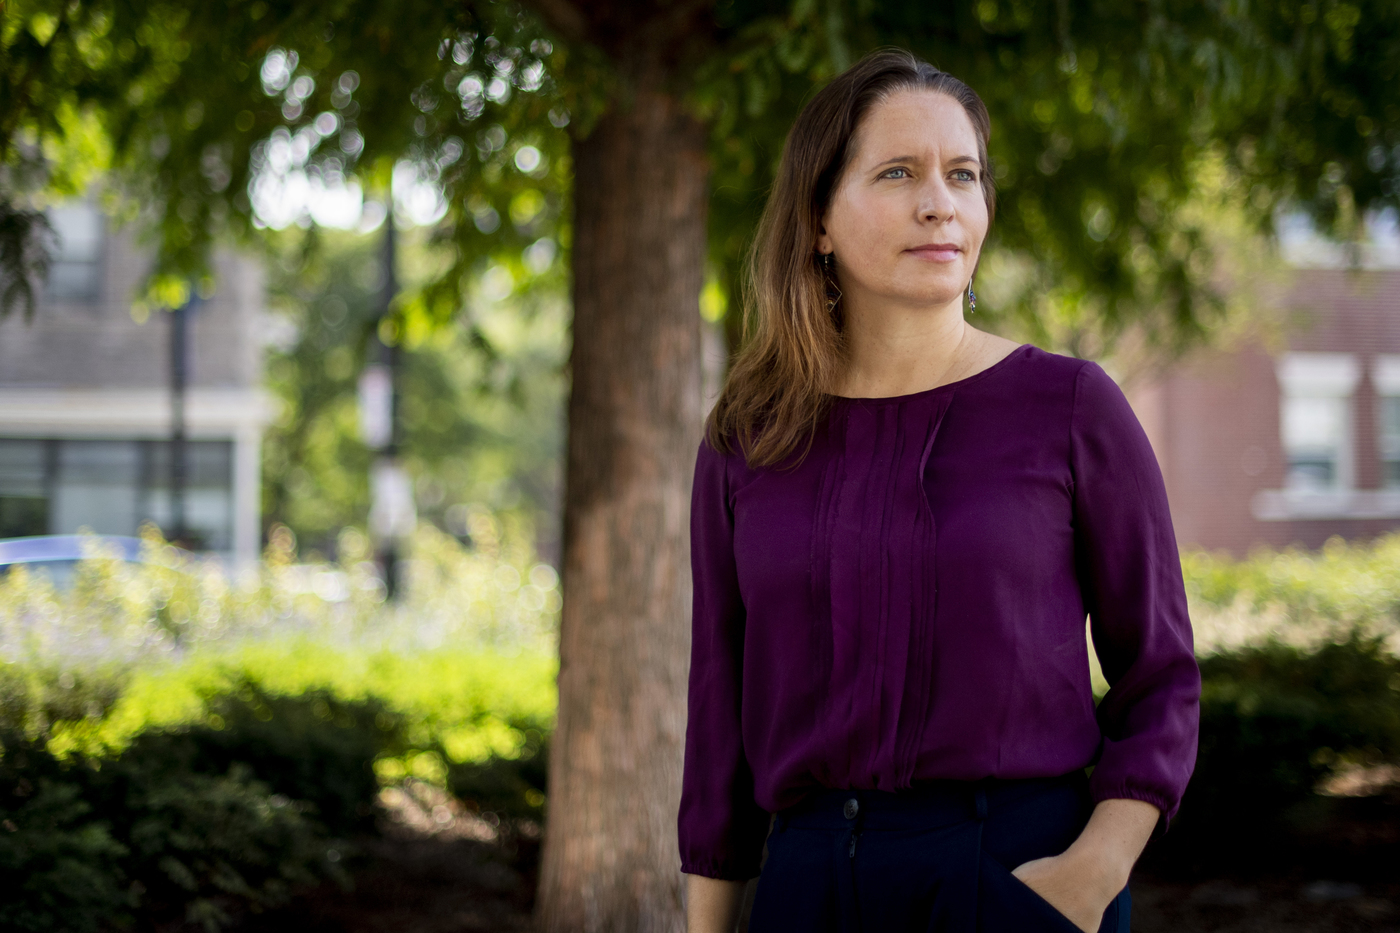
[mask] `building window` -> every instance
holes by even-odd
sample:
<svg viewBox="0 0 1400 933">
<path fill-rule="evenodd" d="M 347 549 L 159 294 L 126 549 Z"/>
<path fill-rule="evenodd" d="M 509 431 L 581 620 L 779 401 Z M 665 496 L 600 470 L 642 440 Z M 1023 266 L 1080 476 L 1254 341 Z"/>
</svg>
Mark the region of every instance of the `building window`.
<svg viewBox="0 0 1400 933">
<path fill-rule="evenodd" d="M 0 537 L 73 533 L 84 527 L 100 534 L 135 535 L 144 521 L 152 521 L 169 534 L 173 517 L 170 481 L 170 442 L 162 440 L 112 439 L 52 439 L 0 438 Z M 186 443 L 185 525 L 189 535 L 203 548 L 215 551 L 231 551 L 233 527 L 233 443 L 229 440 L 200 440 Z"/>
<path fill-rule="evenodd" d="M 52 472 L 51 446 L 42 441 L 7 439 L 0 438 L 0 538 L 46 534 L 49 527 L 49 510 L 50 492 L 48 480 Z"/>
<path fill-rule="evenodd" d="M 1354 355 L 1341 353 L 1288 353 L 1278 360 L 1277 371 L 1281 392 L 1281 435 L 1287 463 L 1286 488 L 1300 492 L 1324 492 L 1350 489 L 1353 485 L 1354 468 L 1352 418 L 1352 397 L 1359 378 L 1359 368 Z"/>
<path fill-rule="evenodd" d="M 1400 355 L 1383 355 L 1376 356 L 1372 372 L 1372 382 L 1378 397 L 1377 414 L 1378 420 L 1377 433 L 1383 484 L 1388 489 L 1400 489 Z"/>
<path fill-rule="evenodd" d="M 186 442 L 186 471 L 184 498 L 185 525 L 190 539 L 200 547 L 208 550 L 227 551 L 232 549 L 233 491 L 233 445 L 231 441 L 200 440 Z M 167 441 L 143 441 L 142 446 L 144 480 L 142 484 L 143 499 L 139 507 L 143 515 L 168 532 L 172 532 L 173 510 L 171 491 L 171 444 Z"/>
<path fill-rule="evenodd" d="M 100 297 L 104 230 L 104 218 L 96 206 L 86 202 L 74 202 L 49 209 L 48 216 L 56 237 L 55 249 L 48 275 L 47 292 L 51 299 L 66 301 L 94 301 Z"/>
</svg>

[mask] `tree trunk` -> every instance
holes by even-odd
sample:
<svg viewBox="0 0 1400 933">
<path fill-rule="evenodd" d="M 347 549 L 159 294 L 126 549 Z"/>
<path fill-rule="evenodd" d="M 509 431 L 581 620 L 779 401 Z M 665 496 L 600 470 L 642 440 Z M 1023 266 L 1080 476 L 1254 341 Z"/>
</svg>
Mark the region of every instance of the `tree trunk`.
<svg viewBox="0 0 1400 933">
<path fill-rule="evenodd" d="M 558 722 L 552 739 L 547 829 L 536 918 L 541 931 L 682 931 L 682 896 L 675 826 L 681 779 L 690 611 L 688 524 L 689 491 L 701 423 L 699 296 L 706 252 L 707 170 L 705 129 L 656 81 L 638 79 L 628 100 L 615 106 L 575 148 L 574 311 L 565 509 Z"/>
</svg>

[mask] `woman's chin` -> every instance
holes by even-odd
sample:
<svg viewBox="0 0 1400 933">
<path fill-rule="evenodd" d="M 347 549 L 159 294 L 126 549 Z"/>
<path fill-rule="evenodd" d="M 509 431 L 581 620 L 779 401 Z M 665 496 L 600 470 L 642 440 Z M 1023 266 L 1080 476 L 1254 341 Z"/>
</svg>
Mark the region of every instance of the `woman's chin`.
<svg viewBox="0 0 1400 933">
<path fill-rule="evenodd" d="M 884 296 L 889 305 L 922 309 L 932 312 L 941 310 L 951 305 L 960 303 L 964 293 L 962 288 L 941 283 L 937 286 L 902 290 Z"/>
</svg>

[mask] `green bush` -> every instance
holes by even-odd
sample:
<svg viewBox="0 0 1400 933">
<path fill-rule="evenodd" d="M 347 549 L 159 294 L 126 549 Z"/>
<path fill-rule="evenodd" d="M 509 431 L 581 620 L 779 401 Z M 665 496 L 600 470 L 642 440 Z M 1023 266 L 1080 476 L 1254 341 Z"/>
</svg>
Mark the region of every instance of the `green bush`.
<svg viewBox="0 0 1400 933">
<path fill-rule="evenodd" d="M 235 917 L 280 903 L 296 885 L 345 876 L 338 863 L 347 848 L 342 837 L 372 829 L 378 786 L 372 764 L 381 753 L 398 750 L 401 721 L 376 700 L 344 700 L 323 689 L 296 696 L 277 695 L 246 679 L 204 697 L 205 714 L 196 722 L 147 725 L 116 749 L 96 740 L 59 756 L 54 737 L 102 738 L 105 720 L 121 707 L 132 678 L 22 670 L 0 667 L 0 694 L 5 700 L 0 765 L 0 868 L 19 880 L 18 891 L 0 904 L 0 930 L 95 930 L 105 926 L 178 919 L 216 930 Z"/>
<path fill-rule="evenodd" d="M 296 802 L 274 793 L 247 768 L 236 764 L 225 776 L 170 769 L 158 746 L 135 745 L 114 762 L 104 763 L 91 787 L 98 811 L 111 821 L 113 834 L 128 848 L 124 873 L 133 883 L 134 904 L 145 922 L 179 919 L 196 922 L 214 931 L 241 914 L 274 906 L 285 901 L 295 886 L 312 883 L 326 876 L 339 877 L 337 842 L 325 839 Z"/>
<path fill-rule="evenodd" d="M 298 884 L 339 876 L 353 837 L 374 830 L 379 788 L 407 777 L 433 780 L 477 810 L 513 822 L 540 818 L 544 804 L 546 740 L 553 708 L 553 660 L 545 656 L 443 651 L 415 656 L 389 651 L 355 651 L 303 643 L 254 645 L 239 653 L 133 670 L 82 670 L 0 665 L 0 730 L 5 736 L 0 771 L 0 868 L 23 881 L 0 911 L 0 929 L 78 931 L 181 919 L 214 930 L 245 914 L 277 904 Z"/>
<path fill-rule="evenodd" d="M 511 821 L 530 820 L 542 822 L 547 784 L 548 743 L 545 735 L 529 724 L 521 724 L 526 738 L 526 745 L 513 758 L 494 755 L 483 761 L 449 762 L 447 766 L 446 786 L 451 793 L 469 807 L 482 813 L 494 813 L 502 819 Z"/>
<path fill-rule="evenodd" d="M 1382 639 L 1355 635 L 1345 642 L 1326 644 L 1314 650 L 1275 643 L 1216 654 L 1202 659 L 1201 737 L 1197 765 L 1171 833 L 1164 840 L 1172 861 L 1199 865 L 1242 858 L 1275 844 L 1316 796 L 1320 782 L 1345 765 L 1400 762 L 1400 661 L 1386 651 Z"/>
<path fill-rule="evenodd" d="M 1339 538 L 1330 538 L 1320 550 L 1310 551 L 1295 547 L 1280 550 L 1258 549 L 1243 561 L 1199 551 L 1183 551 L 1182 564 L 1199 654 L 1207 655 L 1276 641 L 1309 649 L 1347 640 L 1353 633 L 1386 639 L 1390 652 L 1400 654 L 1400 533 L 1392 533 L 1368 542 L 1349 543 Z"/>
<path fill-rule="evenodd" d="M 333 844 L 303 812 L 305 805 L 274 793 L 240 764 L 223 774 L 205 773 L 191 766 L 186 749 L 166 735 L 152 732 L 112 759 L 97 761 L 77 754 L 59 761 L 41 739 L 6 734 L 0 767 L 0 867 L 13 882 L 0 902 L 0 929 L 49 933 L 91 931 L 176 920 L 196 923 L 217 931 L 235 916 L 279 904 L 294 886 L 341 874 L 331 854 Z"/>
<path fill-rule="evenodd" d="M 124 694 L 129 678 L 120 672 L 111 670 L 62 668 L 45 664 L 22 665 L 0 662 L 0 731 L 7 735 L 52 736 L 56 727 L 71 732 L 92 729 L 105 721 Z"/>
<path fill-rule="evenodd" d="M 389 605 L 365 562 L 363 535 L 343 534 L 340 564 L 296 565 L 288 534 L 276 534 L 258 573 L 232 578 L 214 563 L 188 559 L 147 533 L 149 563 L 134 567 L 93 553 L 66 591 L 20 569 L 0 578 L 0 834 L 0 867 L 8 881 L 0 897 L 0 929 L 62 931 L 194 922 L 211 930 L 279 902 L 298 884 L 340 877 L 349 841 L 374 829 L 380 788 L 413 778 L 453 791 L 475 809 L 515 821 L 539 818 L 544 804 L 545 743 L 555 709 L 554 621 L 559 601 L 557 576 L 489 515 L 475 514 L 471 551 L 427 527 L 416 536 L 404 599 Z"/>
<path fill-rule="evenodd" d="M 22 933 L 60 933 L 96 930 L 104 920 L 123 914 L 131 904 L 122 864 L 129 851 L 114 839 L 107 822 L 94 812 L 94 804 L 85 797 L 87 775 L 73 775 L 80 766 L 65 766 L 49 753 L 43 742 L 6 729 L 0 737 L 0 872 L 5 879 L 5 895 L 0 898 L 0 929 Z"/>
<path fill-rule="evenodd" d="M 1213 794 L 1244 797 L 1244 805 L 1275 809 L 1304 798 L 1338 763 L 1386 760 L 1400 757 L 1400 661 L 1384 652 L 1378 640 L 1358 637 L 1311 652 L 1288 646 L 1270 645 L 1202 659 L 1203 701 L 1202 782 Z"/>
<path fill-rule="evenodd" d="M 1184 552 L 1182 562 L 1203 679 L 1200 750 L 1197 766 L 1174 828 L 1156 848 L 1179 864 L 1216 864 L 1233 859 L 1263 860 L 1281 840 L 1334 808 L 1318 795 L 1319 785 L 1343 768 L 1359 765 L 1400 762 L 1400 557 L 1400 534 L 1354 544 L 1333 537 L 1318 551 L 1257 549 L 1244 561 L 1197 551 Z"/>
<path fill-rule="evenodd" d="M 378 783 L 372 764 L 383 753 L 398 751 L 402 746 L 402 721 L 379 699 L 345 700 L 323 687 L 293 696 L 273 694 L 253 680 L 243 680 L 233 692 L 208 698 L 206 723 L 171 732 L 147 733 L 136 741 L 177 746 L 191 770 L 220 775 L 239 765 L 246 768 L 275 793 L 309 805 L 309 813 L 331 836 L 345 836 L 373 830 Z"/>
</svg>

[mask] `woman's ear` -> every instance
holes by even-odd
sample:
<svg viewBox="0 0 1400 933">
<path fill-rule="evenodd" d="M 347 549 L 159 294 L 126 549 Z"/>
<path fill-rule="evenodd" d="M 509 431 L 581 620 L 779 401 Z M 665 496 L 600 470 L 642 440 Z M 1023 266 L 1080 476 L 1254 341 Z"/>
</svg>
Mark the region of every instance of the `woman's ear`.
<svg viewBox="0 0 1400 933">
<path fill-rule="evenodd" d="M 819 223 L 818 235 L 816 241 L 816 251 L 823 254 L 833 252 L 833 247 L 829 235 L 828 236 L 824 222 Z"/>
</svg>

